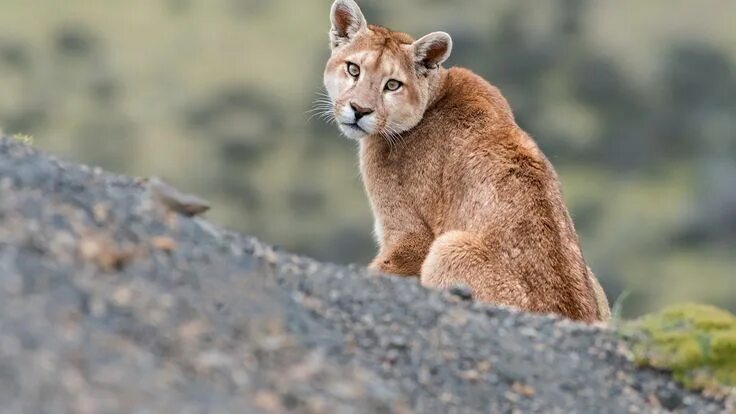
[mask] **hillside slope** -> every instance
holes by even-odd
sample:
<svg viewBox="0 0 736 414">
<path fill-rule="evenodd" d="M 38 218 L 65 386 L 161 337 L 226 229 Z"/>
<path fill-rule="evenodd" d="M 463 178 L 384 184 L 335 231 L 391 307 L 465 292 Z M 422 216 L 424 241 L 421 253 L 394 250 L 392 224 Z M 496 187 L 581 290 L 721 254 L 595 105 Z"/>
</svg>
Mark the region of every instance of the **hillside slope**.
<svg viewBox="0 0 736 414">
<path fill-rule="evenodd" d="M 650 412 L 668 409 L 694 413 L 721 412 L 724 403 L 682 390 L 665 373 L 637 369 L 624 357 L 623 346 L 611 332 L 547 317 L 534 316 L 475 304 L 462 292 L 442 293 L 425 291 L 412 280 L 370 276 L 361 268 L 329 265 L 283 253 L 256 240 L 219 229 L 200 218 L 189 218 L 164 211 L 152 198 L 144 182 L 77 165 L 61 162 L 10 139 L 0 139 L 0 397 L 4 412 L 316 412 L 578 412 Z"/>
</svg>

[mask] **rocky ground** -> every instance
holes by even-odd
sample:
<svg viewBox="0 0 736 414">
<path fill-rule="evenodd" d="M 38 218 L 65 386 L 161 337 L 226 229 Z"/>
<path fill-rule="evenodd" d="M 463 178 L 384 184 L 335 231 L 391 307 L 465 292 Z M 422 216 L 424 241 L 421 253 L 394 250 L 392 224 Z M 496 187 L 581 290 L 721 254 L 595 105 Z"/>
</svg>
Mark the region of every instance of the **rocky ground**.
<svg viewBox="0 0 736 414">
<path fill-rule="evenodd" d="M 676 411 L 694 413 L 725 412 L 725 402 L 681 389 L 666 373 L 637 368 L 626 359 L 624 345 L 609 331 L 548 317 L 534 316 L 472 303 L 461 288 L 451 294 L 425 291 L 412 280 L 371 275 L 360 267 L 340 267 L 286 254 L 256 240 L 219 229 L 203 219 L 186 217 L 166 209 L 145 182 L 59 161 L 7 138 L 0 141 L 0 412 L 159 413 L 277 412 L 424 413 L 523 412 L 600 413 Z"/>
</svg>

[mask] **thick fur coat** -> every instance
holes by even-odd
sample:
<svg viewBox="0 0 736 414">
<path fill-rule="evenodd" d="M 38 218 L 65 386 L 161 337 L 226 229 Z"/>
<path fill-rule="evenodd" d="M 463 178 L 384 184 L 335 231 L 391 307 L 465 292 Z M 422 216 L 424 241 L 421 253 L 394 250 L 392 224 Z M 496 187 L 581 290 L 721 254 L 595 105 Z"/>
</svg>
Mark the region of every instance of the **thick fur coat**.
<svg viewBox="0 0 736 414">
<path fill-rule="evenodd" d="M 375 219 L 375 232 L 380 248 L 371 268 L 398 275 L 418 277 L 423 286 L 444 289 L 460 283 L 468 286 L 478 300 L 506 305 L 537 313 L 553 313 L 584 322 L 605 321 L 610 315 L 605 295 L 585 262 L 573 224 L 564 203 L 557 174 L 531 137 L 516 124 L 511 109 L 499 90 L 468 69 L 441 67 L 453 48 L 449 34 L 435 32 L 416 41 L 406 34 L 367 24 L 357 5 L 351 0 L 337 0 L 331 9 L 331 57 L 325 69 L 325 85 L 333 105 L 333 114 L 345 136 L 359 140 L 361 173 Z"/>
</svg>

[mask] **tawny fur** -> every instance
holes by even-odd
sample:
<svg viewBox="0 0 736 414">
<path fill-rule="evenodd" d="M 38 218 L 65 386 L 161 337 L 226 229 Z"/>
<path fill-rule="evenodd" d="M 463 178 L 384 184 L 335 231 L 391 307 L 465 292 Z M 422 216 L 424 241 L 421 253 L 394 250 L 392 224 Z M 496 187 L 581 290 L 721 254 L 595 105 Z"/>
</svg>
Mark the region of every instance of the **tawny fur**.
<svg viewBox="0 0 736 414">
<path fill-rule="evenodd" d="M 467 69 L 440 67 L 452 48 L 448 34 L 437 33 L 416 41 L 406 34 L 367 24 L 353 0 L 337 0 L 333 6 L 331 40 L 333 52 L 325 71 L 325 83 L 343 132 L 360 143 L 360 170 L 375 218 L 379 252 L 369 267 L 383 272 L 408 276 L 419 276 L 422 286 L 444 288 L 465 283 L 478 300 L 511 306 L 531 312 L 552 313 L 587 322 L 606 320 L 610 313 L 605 294 L 584 261 L 577 235 L 562 198 L 559 181 L 553 168 L 532 139 L 515 122 L 510 107 L 498 89 Z M 358 119 L 353 127 L 345 125 L 352 112 L 346 108 L 351 103 L 374 111 L 364 119 Z M 392 93 L 382 87 L 389 78 L 404 82 L 401 89 Z M 347 61 L 359 65 L 362 73 L 356 78 L 345 70 Z"/>
</svg>

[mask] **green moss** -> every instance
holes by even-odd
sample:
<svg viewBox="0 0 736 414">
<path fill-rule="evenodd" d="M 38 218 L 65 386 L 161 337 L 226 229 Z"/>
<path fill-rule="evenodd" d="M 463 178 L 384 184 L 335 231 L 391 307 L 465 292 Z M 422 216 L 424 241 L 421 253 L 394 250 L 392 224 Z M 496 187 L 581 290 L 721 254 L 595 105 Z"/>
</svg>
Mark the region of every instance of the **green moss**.
<svg viewBox="0 0 736 414">
<path fill-rule="evenodd" d="M 736 316 L 728 312 L 708 305 L 690 304 L 682 304 L 669 307 L 658 313 L 645 316 L 637 320 L 623 324 L 620 329 L 630 343 L 635 361 L 641 364 L 671 371 L 675 379 L 687 387 L 694 389 L 713 389 L 736 386 Z"/>
</svg>

